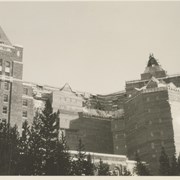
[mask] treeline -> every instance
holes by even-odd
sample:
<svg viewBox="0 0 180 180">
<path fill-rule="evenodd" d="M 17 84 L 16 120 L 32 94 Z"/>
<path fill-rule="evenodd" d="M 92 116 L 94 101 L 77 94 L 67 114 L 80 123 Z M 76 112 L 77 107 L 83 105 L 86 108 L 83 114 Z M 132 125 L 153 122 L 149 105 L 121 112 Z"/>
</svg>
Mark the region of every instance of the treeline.
<svg viewBox="0 0 180 180">
<path fill-rule="evenodd" d="M 161 154 L 159 160 L 159 165 L 160 163 L 159 170 L 159 175 L 164 176 L 179 176 L 180 174 L 180 153 L 178 157 L 178 159 L 175 154 L 174 154 L 170 159 L 166 153 L 164 148 L 162 146 Z"/>
<path fill-rule="evenodd" d="M 12 127 L 6 122 L 0 122 L 0 175 L 69 175 L 94 175 L 105 176 L 112 175 L 129 176 L 133 175 L 125 167 L 123 170 L 119 168 L 112 172 L 108 164 L 103 162 L 100 158 L 99 163 L 96 163 L 96 165 L 92 162 L 91 155 L 86 153 L 84 145 L 80 139 L 77 145 L 77 154 L 74 155 L 70 154 L 64 134 L 61 132 L 60 134 L 59 117 L 59 112 L 53 112 L 53 110 L 50 102 L 47 102 L 43 111 L 41 112 L 37 112 L 30 127 L 27 121 L 23 121 L 21 137 L 18 131 L 16 126 Z M 180 175 L 180 155 L 177 159 L 175 155 L 170 159 L 167 155 L 163 147 L 161 153 L 159 160 L 159 175 L 163 176 L 167 176 Z M 133 172 L 139 176 L 147 176 L 152 175 L 145 163 L 142 163 L 137 153 L 135 159 L 137 161 L 136 165 Z"/>
<path fill-rule="evenodd" d="M 158 174 L 155 175 L 164 176 L 179 176 L 180 174 L 180 156 L 179 154 L 178 159 L 175 154 L 170 158 L 169 159 L 168 155 L 167 155 L 164 147 L 162 147 L 161 152 L 159 159 L 159 167 L 157 167 L 158 169 Z M 136 162 L 136 166 L 134 168 L 134 173 L 139 176 L 149 176 L 154 175 L 149 169 L 147 164 L 142 162 L 139 157 L 138 153 L 136 153 L 135 158 Z"/>
<path fill-rule="evenodd" d="M 63 133 L 60 133 L 59 118 L 59 112 L 54 112 L 50 103 L 51 102 L 47 102 L 43 111 L 41 112 L 37 112 L 34 118 L 31 127 L 26 120 L 24 121 L 22 127 L 22 132 L 21 137 L 18 131 L 16 126 L 12 127 L 6 122 L 0 122 L 0 175 L 116 175 L 116 172 L 110 173 L 109 165 L 105 163 L 100 159 L 99 163 L 95 166 L 91 159 L 91 155 L 85 153 L 85 149 L 83 144 L 81 140 L 79 140 L 79 144 L 77 146 L 77 154 L 73 155 L 69 153 L 67 144 L 66 139 Z M 130 175 L 129 171 L 125 169 L 120 175 Z"/>
</svg>

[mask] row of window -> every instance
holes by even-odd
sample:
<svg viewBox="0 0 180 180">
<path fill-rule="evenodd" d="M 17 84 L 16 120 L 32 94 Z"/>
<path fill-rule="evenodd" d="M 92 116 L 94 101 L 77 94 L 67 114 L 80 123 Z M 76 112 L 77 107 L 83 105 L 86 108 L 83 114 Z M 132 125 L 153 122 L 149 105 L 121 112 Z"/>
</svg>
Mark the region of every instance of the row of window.
<svg viewBox="0 0 180 180">
<path fill-rule="evenodd" d="M 67 101 L 68 102 L 81 103 L 81 101 L 73 98 L 64 97 L 60 97 L 60 100 Z"/>
<path fill-rule="evenodd" d="M 75 108 L 71 106 L 61 105 L 60 104 L 60 109 L 68 110 L 73 111 L 79 111 L 80 109 L 79 108 Z"/>
<path fill-rule="evenodd" d="M 155 97 L 147 97 L 146 100 L 148 103 L 150 100 L 154 100 L 153 98 Z M 155 99 L 156 100 L 159 100 L 159 96 L 156 96 Z"/>
<path fill-rule="evenodd" d="M 163 130 L 160 130 L 159 133 L 162 137 L 164 134 Z M 154 137 L 154 133 L 152 132 L 150 133 L 151 137 Z"/>
<path fill-rule="evenodd" d="M 4 84 L 3 88 L 5 89 L 3 90 L 9 90 L 10 86 L 10 83 L 5 81 Z M 23 87 L 25 88 L 23 88 L 23 93 L 24 95 L 28 95 L 28 88 Z M 1 87 L 0 86 L 0 88 L 1 88 Z"/>
<path fill-rule="evenodd" d="M 10 62 L 9 61 L 5 61 L 5 74 L 6 76 L 10 76 Z M 3 61 L 1 58 L 0 60 L 0 74 L 2 74 L 3 65 Z"/>
<path fill-rule="evenodd" d="M 125 133 L 123 135 L 119 134 L 115 134 L 114 138 L 115 136 L 115 139 L 122 138 L 124 136 L 125 137 L 126 136 Z M 164 134 L 163 130 L 160 130 L 159 133 L 162 137 Z M 150 136 L 153 137 L 154 137 L 154 133 L 152 132 L 150 132 Z"/>
<path fill-rule="evenodd" d="M 119 148 L 119 146 L 116 146 L 116 150 L 120 149 Z M 124 147 L 125 148 L 127 148 L 126 144 Z"/>
<path fill-rule="evenodd" d="M 5 81 L 4 84 L 3 89 L 5 90 L 9 90 L 10 84 L 10 83 Z M 1 86 L 0 88 L 2 88 Z"/>
<path fill-rule="evenodd" d="M 3 114 L 7 114 L 8 112 L 8 107 L 7 106 L 3 106 L 3 111 L 2 109 Z M 22 113 L 22 117 L 25 117 L 26 118 L 28 113 L 26 113 L 28 112 L 24 110 Z"/>
<path fill-rule="evenodd" d="M 162 123 L 162 119 L 160 117 L 157 122 Z M 150 125 L 152 125 L 152 121 L 150 119 L 149 124 Z"/>
<path fill-rule="evenodd" d="M 4 94 L 3 99 L 4 102 L 8 102 L 9 100 L 9 96 L 6 94 Z M 24 106 L 28 106 L 28 100 L 27 99 L 23 99 L 22 104 Z"/>
<path fill-rule="evenodd" d="M 5 123 L 7 122 L 6 118 L 2 118 L 1 120 L 0 118 L 0 122 Z"/>
<path fill-rule="evenodd" d="M 28 95 L 28 88 L 24 87 L 23 89 L 23 93 L 24 95 Z"/>
</svg>

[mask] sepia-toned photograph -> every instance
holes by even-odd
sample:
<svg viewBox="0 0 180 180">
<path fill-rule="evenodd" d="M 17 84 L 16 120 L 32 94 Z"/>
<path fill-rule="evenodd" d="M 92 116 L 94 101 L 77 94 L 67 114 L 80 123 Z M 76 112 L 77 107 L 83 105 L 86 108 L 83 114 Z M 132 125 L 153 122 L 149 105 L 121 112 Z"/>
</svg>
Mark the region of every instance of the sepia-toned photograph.
<svg viewBox="0 0 180 180">
<path fill-rule="evenodd" d="M 163 176 L 180 176 L 180 2 L 158 1 L 58 1 L 52 2 L 48 1 L 40 2 L 30 1 L 26 2 L 20 1 L 14 1 L 10 2 L 0 1 L 0 176 L 109 176 Z"/>
</svg>

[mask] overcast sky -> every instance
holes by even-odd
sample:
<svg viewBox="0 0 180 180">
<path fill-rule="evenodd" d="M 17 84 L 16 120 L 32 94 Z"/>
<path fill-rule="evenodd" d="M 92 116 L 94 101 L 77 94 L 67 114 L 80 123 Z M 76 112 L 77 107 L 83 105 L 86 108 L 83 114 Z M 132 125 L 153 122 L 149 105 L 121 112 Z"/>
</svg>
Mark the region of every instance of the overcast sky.
<svg viewBox="0 0 180 180">
<path fill-rule="evenodd" d="M 0 24 L 13 44 L 21 44 L 24 48 L 24 58 L 23 56 L 24 67 L 23 80 L 62 87 L 67 81 L 73 89 L 95 93 L 105 94 L 118 91 L 123 90 L 125 86 L 125 81 L 129 80 L 140 79 L 140 75 L 144 70 L 150 53 L 152 52 L 159 61 L 163 68 L 170 74 L 180 73 L 180 2 L 53 2 L 55 3 L 47 2 L 0 2 Z"/>
</svg>

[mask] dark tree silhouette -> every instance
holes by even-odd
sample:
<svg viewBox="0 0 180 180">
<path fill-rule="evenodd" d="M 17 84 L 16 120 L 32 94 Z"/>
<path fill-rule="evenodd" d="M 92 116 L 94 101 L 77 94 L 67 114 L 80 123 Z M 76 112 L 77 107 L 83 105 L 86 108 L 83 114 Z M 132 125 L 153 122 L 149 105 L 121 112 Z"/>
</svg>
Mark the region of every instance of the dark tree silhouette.
<svg viewBox="0 0 180 180">
<path fill-rule="evenodd" d="M 160 166 L 159 169 L 159 175 L 163 176 L 167 176 L 170 175 L 170 167 L 169 158 L 166 153 L 164 147 L 162 147 L 160 156 L 159 161 Z"/>
<path fill-rule="evenodd" d="M 101 176 L 105 176 L 110 175 L 109 165 L 106 163 L 105 163 L 100 159 L 98 167 L 98 175 Z"/>
<path fill-rule="evenodd" d="M 149 176 L 150 175 L 150 171 L 149 170 L 144 163 L 142 163 L 139 156 L 137 152 L 136 151 L 135 158 L 136 162 L 136 166 L 134 168 L 135 175 L 136 174 L 139 176 Z"/>
</svg>

